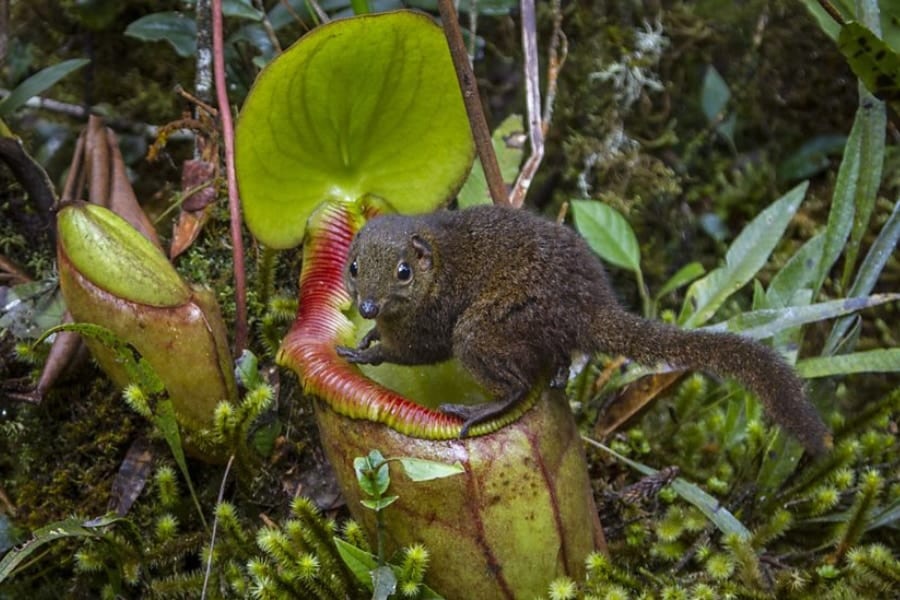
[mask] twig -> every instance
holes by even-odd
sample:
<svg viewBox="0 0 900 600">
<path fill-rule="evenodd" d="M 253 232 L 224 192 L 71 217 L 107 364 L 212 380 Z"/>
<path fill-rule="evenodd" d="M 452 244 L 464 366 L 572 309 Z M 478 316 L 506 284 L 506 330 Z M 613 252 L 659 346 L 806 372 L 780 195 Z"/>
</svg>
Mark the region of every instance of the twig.
<svg viewBox="0 0 900 600">
<path fill-rule="evenodd" d="M 494 150 L 490 131 L 482 107 L 476 80 L 462 36 L 453 0 L 437 0 L 443 27 L 457 75 L 478 155 L 481 161 L 492 200 L 496 204 L 508 204 L 509 200 Z"/>
<path fill-rule="evenodd" d="M 568 43 L 567 38 L 562 30 L 562 17 L 561 0 L 553 0 L 552 4 L 553 20 L 553 25 L 548 53 L 547 84 L 542 121 L 542 130 L 545 136 L 551 122 L 556 98 L 558 77 L 567 57 L 568 49 Z"/>
<path fill-rule="evenodd" d="M 212 528 L 208 558 L 201 595 L 201 600 L 205 600 L 207 591 L 209 579 L 211 574 L 212 563 L 214 554 L 213 550 L 216 536 L 218 519 L 215 515 Z M 217 500 L 217 506 L 222 503 L 224 495 L 225 485 L 233 462 L 235 457 L 232 454 L 230 457 L 223 475 Z"/>
<path fill-rule="evenodd" d="M 316 0 L 308 0 L 308 1 L 320 23 L 323 24 L 328 23 L 330 20 L 327 14 L 321 7 Z"/>
<path fill-rule="evenodd" d="M 820 6 L 834 19 L 836 23 L 842 26 L 847 25 L 845 20 L 839 11 L 830 1 L 826 0 L 819 0 Z"/>
<path fill-rule="evenodd" d="M 92 115 L 103 115 L 95 109 L 64 102 L 50 98 L 35 96 L 26 101 L 24 107 L 46 110 L 81 120 L 86 120 Z M 110 127 L 119 132 L 137 134 L 153 139 L 159 135 L 159 127 L 145 123 L 136 122 L 121 118 L 110 118 L 104 117 L 105 123 Z M 168 140 L 188 141 L 193 139 L 193 135 L 188 133 L 172 134 Z M 10 92 L 6 89 L 0 88 L 0 98 L 5 98 Z"/>
<path fill-rule="evenodd" d="M 236 306 L 234 348 L 234 356 L 239 356 L 246 347 L 248 334 L 247 321 L 246 287 L 244 257 L 241 227 L 241 216 L 234 163 L 234 131 L 225 78 L 222 0 L 212 0 L 213 24 L 213 50 L 214 76 L 225 149 L 225 161 L 231 221 L 231 235 L 235 280 L 235 300 Z"/>
<path fill-rule="evenodd" d="M 534 0 L 521 0 L 520 6 L 522 39 L 524 59 L 526 108 L 527 112 L 529 138 L 531 149 L 531 154 L 520 171 L 510 196 L 510 204 L 516 207 L 521 207 L 534 176 L 543 158 L 544 150 L 543 127 L 541 123 L 541 108 L 539 74 L 539 65 L 536 41 L 536 21 Z"/>
<path fill-rule="evenodd" d="M 276 54 L 282 54 L 282 48 L 275 31 L 267 15 L 265 6 L 261 0 L 253 0 L 253 6 L 263 14 L 261 24 L 265 31 L 268 38 L 274 49 Z"/>
</svg>

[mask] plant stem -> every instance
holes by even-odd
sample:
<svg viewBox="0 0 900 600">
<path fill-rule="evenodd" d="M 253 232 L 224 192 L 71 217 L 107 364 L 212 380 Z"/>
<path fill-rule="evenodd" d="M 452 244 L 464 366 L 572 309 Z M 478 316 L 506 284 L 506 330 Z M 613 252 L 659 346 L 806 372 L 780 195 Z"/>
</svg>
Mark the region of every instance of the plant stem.
<svg viewBox="0 0 900 600">
<path fill-rule="evenodd" d="M 461 90 L 477 152 L 482 164 L 491 198 L 495 204 L 509 204 L 509 199 L 492 143 L 491 134 L 483 110 L 476 80 L 462 36 L 453 0 L 437 0 L 443 27 Z"/>
<path fill-rule="evenodd" d="M 225 149 L 225 161 L 231 221 L 231 236 L 235 278 L 235 300 L 236 306 L 234 348 L 234 355 L 238 357 L 246 346 L 248 337 L 245 271 L 243 246 L 241 230 L 241 217 L 234 162 L 234 131 L 225 78 L 222 4 L 222 0 L 212 0 L 213 24 L 213 65 L 216 91 Z"/>
</svg>

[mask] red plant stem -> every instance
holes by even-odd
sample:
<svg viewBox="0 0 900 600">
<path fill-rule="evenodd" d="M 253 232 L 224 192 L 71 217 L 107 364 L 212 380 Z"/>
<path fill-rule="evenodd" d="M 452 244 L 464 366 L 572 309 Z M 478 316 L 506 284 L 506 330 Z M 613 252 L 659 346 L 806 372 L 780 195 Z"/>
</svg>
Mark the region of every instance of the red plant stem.
<svg viewBox="0 0 900 600">
<path fill-rule="evenodd" d="M 239 356 L 246 347 L 248 335 L 245 270 L 241 228 L 242 223 L 234 163 L 234 131 L 230 107 L 227 93 L 224 62 L 222 4 L 221 0 L 212 0 L 213 34 L 213 61 L 215 85 L 225 149 L 225 161 L 231 225 L 231 235 L 235 280 L 235 302 L 236 306 L 234 348 L 234 355 Z"/>
</svg>

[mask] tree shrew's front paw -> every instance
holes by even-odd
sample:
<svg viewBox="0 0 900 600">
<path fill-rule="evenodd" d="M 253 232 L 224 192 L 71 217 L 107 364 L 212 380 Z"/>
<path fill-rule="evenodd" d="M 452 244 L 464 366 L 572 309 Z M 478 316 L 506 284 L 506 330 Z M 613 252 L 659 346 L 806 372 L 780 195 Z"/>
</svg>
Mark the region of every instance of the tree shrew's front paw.
<svg viewBox="0 0 900 600">
<path fill-rule="evenodd" d="M 372 353 L 364 349 L 352 348 L 345 346 L 336 346 L 336 350 L 337 354 L 349 362 L 359 364 L 368 364 L 377 365 L 382 362 L 380 359 L 372 355 Z"/>
</svg>

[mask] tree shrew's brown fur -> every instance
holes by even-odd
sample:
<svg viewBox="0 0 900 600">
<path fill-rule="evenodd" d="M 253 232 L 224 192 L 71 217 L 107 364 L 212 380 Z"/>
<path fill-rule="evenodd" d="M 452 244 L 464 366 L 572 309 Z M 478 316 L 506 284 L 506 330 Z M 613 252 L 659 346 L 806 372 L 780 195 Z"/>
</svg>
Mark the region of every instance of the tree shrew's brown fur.
<svg viewBox="0 0 900 600">
<path fill-rule="evenodd" d="M 674 367 L 707 371 L 736 379 L 759 396 L 770 418 L 794 435 L 812 453 L 822 453 L 830 444 L 830 432 L 804 394 L 802 382 L 774 350 L 751 339 L 732 334 L 685 330 L 630 314 L 619 305 L 600 261 L 576 232 L 518 209 L 484 206 L 457 211 L 443 211 L 421 216 L 382 216 L 369 221 L 352 243 L 345 272 L 348 289 L 364 317 L 374 319 L 375 325 L 356 348 L 338 347 L 339 354 L 355 363 L 433 364 L 455 356 L 497 400 L 477 406 L 444 405 L 441 410 L 461 417 L 465 421 L 463 436 L 472 425 L 494 418 L 521 400 L 544 374 L 565 372 L 573 352 L 621 354 L 647 366 L 665 362 Z"/>
</svg>

